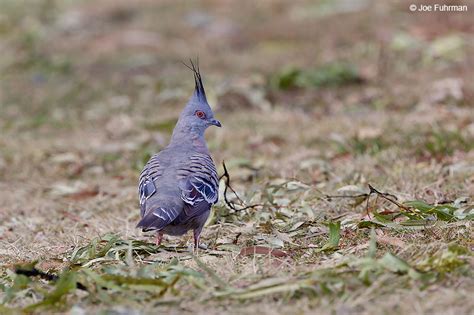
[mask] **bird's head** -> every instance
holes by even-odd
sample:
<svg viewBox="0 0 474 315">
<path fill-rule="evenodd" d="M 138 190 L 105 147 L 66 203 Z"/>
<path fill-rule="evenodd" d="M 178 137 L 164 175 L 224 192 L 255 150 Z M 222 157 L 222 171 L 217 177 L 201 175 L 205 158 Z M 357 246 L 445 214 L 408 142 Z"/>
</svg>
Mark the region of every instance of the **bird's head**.
<svg viewBox="0 0 474 315">
<path fill-rule="evenodd" d="M 182 112 L 178 121 L 178 127 L 190 130 L 199 135 L 203 135 L 206 129 L 210 126 L 214 126 L 221 127 L 221 123 L 216 119 L 214 118 L 214 114 L 207 101 L 205 92 L 200 72 L 198 66 L 191 61 L 191 66 L 185 65 L 193 71 L 195 83 L 195 91 Z"/>
</svg>

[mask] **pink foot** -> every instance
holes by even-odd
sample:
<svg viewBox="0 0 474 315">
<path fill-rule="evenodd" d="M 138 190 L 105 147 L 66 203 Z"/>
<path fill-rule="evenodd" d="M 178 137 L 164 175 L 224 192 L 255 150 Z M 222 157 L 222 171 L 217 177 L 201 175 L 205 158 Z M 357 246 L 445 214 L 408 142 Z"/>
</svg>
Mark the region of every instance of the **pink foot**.
<svg viewBox="0 0 474 315">
<path fill-rule="evenodd" d="M 157 232 L 156 238 L 155 241 L 156 246 L 160 246 L 163 238 L 163 233 L 161 232 Z"/>
</svg>

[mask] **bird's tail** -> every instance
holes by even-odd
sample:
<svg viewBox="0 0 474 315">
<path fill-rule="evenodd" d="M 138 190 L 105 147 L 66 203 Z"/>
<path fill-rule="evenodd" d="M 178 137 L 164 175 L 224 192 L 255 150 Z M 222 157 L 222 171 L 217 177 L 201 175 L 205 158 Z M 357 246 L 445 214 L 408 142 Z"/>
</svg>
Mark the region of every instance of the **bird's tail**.
<svg viewBox="0 0 474 315">
<path fill-rule="evenodd" d="M 167 202 L 163 200 L 148 200 L 149 204 L 147 204 L 147 210 L 142 218 L 137 225 L 137 228 L 142 228 L 143 231 L 149 231 L 160 230 L 175 220 L 179 215 L 182 211 L 182 205 L 171 202 Z"/>
</svg>

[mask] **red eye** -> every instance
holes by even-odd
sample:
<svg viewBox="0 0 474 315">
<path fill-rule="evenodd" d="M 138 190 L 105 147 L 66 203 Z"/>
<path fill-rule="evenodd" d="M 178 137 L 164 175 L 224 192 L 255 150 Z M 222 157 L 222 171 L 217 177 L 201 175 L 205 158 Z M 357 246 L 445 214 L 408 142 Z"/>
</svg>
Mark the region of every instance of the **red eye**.
<svg viewBox="0 0 474 315">
<path fill-rule="evenodd" d="M 205 113 L 202 111 L 196 111 L 195 115 L 199 118 L 201 119 L 205 119 L 206 117 Z"/>
</svg>

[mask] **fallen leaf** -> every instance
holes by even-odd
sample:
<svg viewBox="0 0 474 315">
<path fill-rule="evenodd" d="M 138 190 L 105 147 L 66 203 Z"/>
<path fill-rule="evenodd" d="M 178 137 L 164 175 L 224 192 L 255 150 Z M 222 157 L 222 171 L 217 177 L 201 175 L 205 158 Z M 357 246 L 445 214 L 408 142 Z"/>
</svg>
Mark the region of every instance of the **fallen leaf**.
<svg viewBox="0 0 474 315">
<path fill-rule="evenodd" d="M 256 255 L 258 254 L 265 255 L 270 255 L 276 257 L 285 257 L 289 255 L 285 252 L 280 250 L 262 246 L 252 246 L 248 247 L 242 248 L 238 256 L 240 257 Z"/>
<path fill-rule="evenodd" d="M 87 189 L 74 193 L 73 193 L 67 196 L 67 198 L 74 200 L 82 200 L 94 197 L 99 194 L 99 189 L 96 187 L 95 187 L 91 189 Z"/>
<path fill-rule="evenodd" d="M 406 246 L 406 244 L 402 239 L 395 237 L 383 235 L 378 235 L 377 238 L 377 242 L 384 244 L 389 245 L 395 246 L 401 248 L 405 248 Z"/>
</svg>

